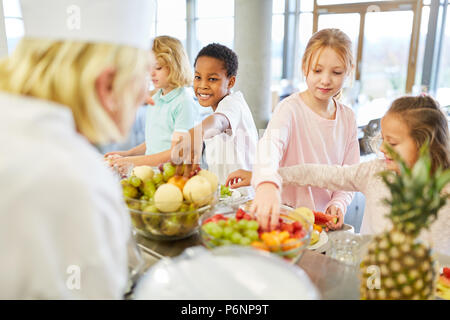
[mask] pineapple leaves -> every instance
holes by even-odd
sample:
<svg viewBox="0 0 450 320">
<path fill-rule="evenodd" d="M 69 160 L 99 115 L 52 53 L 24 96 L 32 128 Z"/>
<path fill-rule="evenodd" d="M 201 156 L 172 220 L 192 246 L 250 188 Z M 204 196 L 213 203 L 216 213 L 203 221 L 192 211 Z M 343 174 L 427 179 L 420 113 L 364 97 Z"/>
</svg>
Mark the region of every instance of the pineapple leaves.
<svg viewBox="0 0 450 320">
<path fill-rule="evenodd" d="M 410 169 L 396 151 L 389 145 L 385 143 L 386 150 L 390 157 L 396 161 L 400 170 L 400 174 L 390 171 L 384 171 L 379 174 L 391 193 L 391 199 L 383 199 L 384 203 L 392 208 L 388 216 L 397 227 L 411 234 L 418 234 L 422 228 L 427 228 L 435 219 L 440 208 L 444 206 L 449 195 L 441 195 L 441 191 L 450 180 L 450 168 L 444 171 L 438 167 L 433 174 L 432 169 L 432 164 L 431 157 L 429 153 L 429 145 L 427 142 L 420 148 L 419 157 L 412 169 Z"/>
</svg>

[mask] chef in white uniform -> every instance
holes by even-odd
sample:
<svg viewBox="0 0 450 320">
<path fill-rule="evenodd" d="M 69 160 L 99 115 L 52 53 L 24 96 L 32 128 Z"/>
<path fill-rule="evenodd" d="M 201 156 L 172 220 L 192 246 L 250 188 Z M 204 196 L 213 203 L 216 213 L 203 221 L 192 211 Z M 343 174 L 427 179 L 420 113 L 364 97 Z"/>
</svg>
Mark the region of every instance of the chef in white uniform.
<svg viewBox="0 0 450 320">
<path fill-rule="evenodd" d="M 21 0 L 25 29 L 25 36 L 10 57 L 0 60 L 0 299 L 121 299 L 126 289 L 128 277 L 127 243 L 131 240 L 130 221 L 117 180 L 103 162 L 102 156 L 94 146 L 119 141 L 130 130 L 137 108 L 145 99 L 146 77 L 150 63 L 150 33 L 154 12 L 154 3 L 150 0 Z"/>
</svg>

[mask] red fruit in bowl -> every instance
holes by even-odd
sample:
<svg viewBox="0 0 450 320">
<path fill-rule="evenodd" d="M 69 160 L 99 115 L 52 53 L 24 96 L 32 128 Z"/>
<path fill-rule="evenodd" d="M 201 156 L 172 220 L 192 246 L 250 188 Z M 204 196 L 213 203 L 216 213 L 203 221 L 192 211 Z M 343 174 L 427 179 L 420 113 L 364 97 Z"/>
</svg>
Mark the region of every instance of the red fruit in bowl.
<svg viewBox="0 0 450 320">
<path fill-rule="evenodd" d="M 164 172 L 164 166 L 163 168 L 164 163 L 162 163 L 158 166 L 158 170 L 159 169 L 161 173 Z"/>
<path fill-rule="evenodd" d="M 446 278 L 450 279 L 450 268 L 446 267 L 444 267 L 443 270 L 443 274 Z"/>
<path fill-rule="evenodd" d="M 281 221 L 280 226 L 281 231 L 286 231 L 290 233 L 291 235 L 294 231 L 294 227 L 293 224 L 290 224 L 282 222 Z"/>
<path fill-rule="evenodd" d="M 302 230 L 298 230 L 294 232 L 293 237 L 299 239 L 303 238 L 305 236 L 305 232 Z"/>
<path fill-rule="evenodd" d="M 304 229 L 303 228 L 303 227 L 299 221 L 295 221 L 292 225 L 295 231 L 300 230 Z"/>
<path fill-rule="evenodd" d="M 238 209 L 236 213 L 236 215 L 235 215 L 237 220 L 242 219 L 246 213 L 244 210 L 240 209 Z"/>
</svg>

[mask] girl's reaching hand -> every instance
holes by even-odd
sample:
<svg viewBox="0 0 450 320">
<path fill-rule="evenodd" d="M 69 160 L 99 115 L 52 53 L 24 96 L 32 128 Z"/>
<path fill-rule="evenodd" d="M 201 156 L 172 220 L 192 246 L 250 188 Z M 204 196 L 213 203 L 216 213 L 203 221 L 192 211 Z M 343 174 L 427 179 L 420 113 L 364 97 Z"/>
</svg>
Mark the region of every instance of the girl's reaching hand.
<svg viewBox="0 0 450 320">
<path fill-rule="evenodd" d="M 281 200 L 280 192 L 277 186 L 270 182 L 266 182 L 260 184 L 256 189 L 256 193 L 250 209 L 250 214 L 254 217 L 256 212 L 258 222 L 264 231 L 268 231 L 275 230 L 279 223 L 280 204 Z"/>
<path fill-rule="evenodd" d="M 113 152 L 109 152 L 104 155 L 104 158 L 111 158 L 124 157 L 128 156 L 128 151 L 111 151 Z"/>
<path fill-rule="evenodd" d="M 134 164 L 133 163 L 130 159 L 129 157 L 120 157 L 116 158 L 113 158 L 109 160 L 109 164 L 111 168 L 112 168 L 116 171 L 123 177 L 128 176 L 133 168 Z"/>
<path fill-rule="evenodd" d="M 326 231 L 333 230 L 337 230 L 342 228 L 344 219 L 343 214 L 340 208 L 334 205 L 332 205 L 327 208 L 326 213 L 337 217 L 338 218 L 336 224 L 331 221 L 326 224 Z"/>
<path fill-rule="evenodd" d="M 251 183 L 252 173 L 251 171 L 248 171 L 240 169 L 238 170 L 233 172 L 229 174 L 225 183 L 226 186 L 228 186 L 233 189 L 236 188 L 244 186 L 250 186 Z"/>
</svg>

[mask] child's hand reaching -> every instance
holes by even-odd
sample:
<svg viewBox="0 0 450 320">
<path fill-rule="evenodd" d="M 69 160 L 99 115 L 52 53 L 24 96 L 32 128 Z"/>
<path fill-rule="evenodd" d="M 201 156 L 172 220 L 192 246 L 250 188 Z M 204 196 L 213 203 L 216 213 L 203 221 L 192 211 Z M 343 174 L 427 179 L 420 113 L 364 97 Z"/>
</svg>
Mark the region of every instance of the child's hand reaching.
<svg viewBox="0 0 450 320">
<path fill-rule="evenodd" d="M 332 205 L 327 208 L 326 213 L 337 217 L 337 221 L 336 224 L 331 221 L 326 224 L 326 231 L 333 230 L 338 230 L 342 228 L 344 219 L 343 214 L 340 208 L 334 205 Z"/>
<path fill-rule="evenodd" d="M 255 197 L 252 203 L 250 210 L 250 214 L 254 217 L 255 213 L 257 214 L 257 219 L 262 229 L 265 231 L 275 230 L 279 223 L 280 204 L 281 200 L 280 191 L 276 185 L 267 181 L 266 183 L 262 183 L 257 187 Z"/>
<path fill-rule="evenodd" d="M 113 152 L 109 152 L 104 155 L 104 158 L 111 158 L 124 157 L 128 156 L 128 151 L 111 151 Z"/>
<path fill-rule="evenodd" d="M 179 135 L 178 141 L 172 149 L 171 156 L 171 160 L 176 166 L 176 175 L 182 175 L 181 173 L 182 171 L 184 176 L 188 177 L 197 170 L 198 170 L 202 155 L 203 147 L 203 140 L 201 136 L 201 130 L 200 135 L 196 132 L 195 127 L 187 132 Z"/>
<path fill-rule="evenodd" d="M 250 186 L 251 183 L 252 173 L 251 171 L 248 171 L 240 169 L 238 170 L 233 172 L 229 174 L 225 183 L 226 186 L 228 186 L 233 189 L 236 188 L 244 186 Z"/>
</svg>

